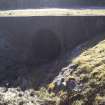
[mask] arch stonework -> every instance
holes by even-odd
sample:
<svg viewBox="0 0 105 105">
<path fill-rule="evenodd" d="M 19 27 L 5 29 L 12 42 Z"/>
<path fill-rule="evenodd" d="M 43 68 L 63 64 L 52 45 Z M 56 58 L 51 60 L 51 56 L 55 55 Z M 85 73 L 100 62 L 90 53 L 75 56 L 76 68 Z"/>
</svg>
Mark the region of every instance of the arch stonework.
<svg viewBox="0 0 105 105">
<path fill-rule="evenodd" d="M 0 33 L 4 33 L 4 36 L 8 36 L 8 44 L 12 46 L 10 48 L 13 53 L 15 60 L 15 61 L 19 62 L 23 62 L 27 60 L 30 61 L 32 60 L 32 63 L 35 58 L 33 58 L 34 56 L 33 45 L 39 47 L 37 45 L 39 42 L 36 43 L 36 42 L 33 44 L 33 40 L 37 39 L 38 37 L 35 36 L 42 34 L 41 35 L 38 40 L 39 40 L 42 35 L 42 38 L 40 42 L 40 43 L 42 42 L 44 38 L 44 34 L 45 32 L 40 33 L 43 29 L 50 30 L 52 34 L 57 36 L 56 39 L 59 40 L 61 48 L 61 52 L 65 53 L 67 50 L 71 50 L 72 49 L 77 45 L 97 35 L 100 35 L 100 33 L 103 33 L 105 29 L 105 18 L 103 17 L 85 17 L 81 16 L 83 17 L 0 17 Z M 38 33 L 39 29 L 41 31 Z M 6 31 L 7 33 L 6 35 L 5 33 Z M 52 38 L 51 41 L 53 42 Z M 47 46 L 47 47 L 51 48 L 48 46 Z M 101 25 L 100 23 L 101 21 Z M 0 50 L 2 50 L 1 48 Z M 45 43 L 45 40 L 44 41 Z M 54 43 L 55 45 L 55 42 Z M 32 58 L 34 59 L 31 59 Z"/>
</svg>

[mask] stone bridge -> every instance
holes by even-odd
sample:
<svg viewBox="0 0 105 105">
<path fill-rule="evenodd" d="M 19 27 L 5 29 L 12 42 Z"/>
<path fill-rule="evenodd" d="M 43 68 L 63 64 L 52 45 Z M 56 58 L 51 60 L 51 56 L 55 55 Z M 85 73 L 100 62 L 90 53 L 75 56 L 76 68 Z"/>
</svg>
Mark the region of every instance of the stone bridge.
<svg viewBox="0 0 105 105">
<path fill-rule="evenodd" d="M 72 49 L 79 44 L 84 42 L 84 41 L 88 40 L 97 35 L 101 35 L 105 30 L 105 17 L 88 17 L 82 16 L 78 17 L 77 15 L 76 17 L 70 16 L 72 17 L 66 16 L 53 16 L 47 17 L 41 16 L 34 16 L 32 17 L 0 17 L 0 60 L 1 64 L 8 64 L 8 62 L 18 62 L 18 63 L 22 62 L 33 63 L 46 62 L 51 61 L 57 58 L 59 55 L 64 54 L 65 54 L 65 52 Z"/>
</svg>

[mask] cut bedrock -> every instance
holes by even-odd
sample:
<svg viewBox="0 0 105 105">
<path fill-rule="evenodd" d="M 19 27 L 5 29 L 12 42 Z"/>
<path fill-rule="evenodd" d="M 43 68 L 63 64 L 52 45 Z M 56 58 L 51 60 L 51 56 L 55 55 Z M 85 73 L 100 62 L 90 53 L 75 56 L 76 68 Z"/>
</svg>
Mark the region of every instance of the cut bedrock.
<svg viewBox="0 0 105 105">
<path fill-rule="evenodd" d="M 0 20 L 0 62 L 3 62 L 0 64 L 8 65 L 8 63 L 15 62 L 22 63 L 26 62 L 30 64 L 40 64 L 47 63 L 56 59 L 59 55 L 63 54 L 68 50 L 72 49 L 77 45 L 95 36 L 96 35 L 101 35 L 101 33 L 103 33 L 105 29 L 105 17 L 79 17 L 75 16 L 77 17 L 1 17 Z"/>
</svg>

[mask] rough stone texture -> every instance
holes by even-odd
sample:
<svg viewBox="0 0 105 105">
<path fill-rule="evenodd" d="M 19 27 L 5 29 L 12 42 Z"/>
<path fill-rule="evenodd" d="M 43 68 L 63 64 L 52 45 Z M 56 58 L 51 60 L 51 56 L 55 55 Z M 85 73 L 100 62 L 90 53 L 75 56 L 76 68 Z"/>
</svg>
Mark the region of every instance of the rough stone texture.
<svg viewBox="0 0 105 105">
<path fill-rule="evenodd" d="M 60 44 L 62 50 L 61 53 L 63 52 L 64 53 L 68 50 L 72 49 L 79 44 L 97 35 L 97 36 L 102 34 L 105 30 L 105 18 L 103 17 L 6 17 L 8 18 L 1 17 L 0 20 L 0 87 L 4 87 L 5 88 L 0 88 L 1 93 L 0 92 L 0 104 L 5 104 L 9 103 L 12 105 L 12 104 L 16 103 L 16 105 L 20 104 L 19 103 L 25 105 L 28 103 L 28 105 L 29 105 L 33 104 L 28 101 L 32 100 L 32 102 L 34 97 L 30 98 L 29 94 L 24 93 L 25 97 L 16 95 L 20 93 L 15 89 L 14 89 L 16 81 L 17 82 L 19 82 L 18 85 L 21 88 L 30 88 L 31 83 L 30 82 L 32 78 L 31 73 L 29 72 L 34 71 L 32 72 L 34 79 L 34 81 L 31 81 L 35 84 L 37 84 L 35 80 L 35 78 L 38 82 L 38 86 L 41 82 L 43 85 L 43 80 L 47 82 L 48 79 L 44 78 L 48 74 L 49 78 L 50 79 L 53 73 L 55 77 L 57 70 L 61 70 L 59 66 L 59 69 L 57 66 L 61 65 L 60 64 L 56 64 L 56 69 L 51 65 L 46 68 L 45 69 L 46 65 L 42 66 L 42 69 L 40 70 L 36 68 L 31 65 L 31 69 L 27 67 L 27 64 L 30 64 L 36 61 L 37 54 L 36 56 L 34 52 L 34 51 L 39 50 L 39 54 L 43 54 L 43 52 L 49 54 L 49 55 L 53 53 L 49 53 L 49 49 L 48 48 L 51 48 L 51 46 L 56 49 L 55 44 L 59 45 Z M 45 33 L 50 31 L 49 30 L 52 30 L 49 32 L 53 33 L 55 39 L 59 40 L 58 43 L 54 41 L 54 44 L 52 39 L 52 36 L 48 36 L 48 35 L 50 35 Z M 25 98 L 24 103 L 19 101 L 23 98 Z M 45 46 L 47 45 L 47 50 L 43 51 Z M 42 29 L 48 30 L 47 31 L 42 33 Z M 42 49 L 38 48 L 38 46 L 40 46 L 40 42 Z M 39 41 L 37 43 L 36 41 L 37 37 Z M 43 74 L 43 73 L 47 74 L 44 77 Z M 44 39 L 44 36 L 47 36 L 46 39 Z M 35 103 L 38 100 L 34 100 Z M 9 88 L 7 87 L 13 87 L 13 88 Z M 27 69 L 29 69 L 28 71 L 27 73 Z M 2 94 L 4 92 L 6 94 Z M 47 44 L 44 43 L 47 42 Z M 55 51 L 54 54 L 56 54 Z M 35 45 L 35 50 L 34 48 Z M 29 82 L 27 81 L 30 80 Z"/>
<path fill-rule="evenodd" d="M 9 88 L 6 90 L 5 91 L 5 87 L 0 87 L 0 104 L 3 105 L 55 105 L 55 101 L 47 100 L 43 100 L 39 98 L 36 94 L 35 90 L 31 89 L 24 91 L 20 90 L 22 89 L 16 88 Z"/>
<path fill-rule="evenodd" d="M 46 61 L 46 59 L 50 61 L 47 61 L 48 62 L 52 61 L 52 57 L 50 56 L 55 56 L 61 54 L 65 54 L 66 51 L 72 49 L 77 45 L 97 35 L 101 35 L 101 33 L 103 33 L 105 29 L 105 18 L 103 17 L 0 17 L 0 82 L 5 81 L 5 83 L 12 83 L 13 79 L 17 79 L 17 75 L 25 75 L 28 73 L 25 74 L 24 71 L 30 71 L 33 66 L 42 64 L 46 63 Z M 51 31 L 51 32 L 53 36 L 45 38 L 44 36 L 49 36 L 45 33 L 49 31 Z M 42 33 L 38 36 L 38 32 L 42 31 L 43 29 L 47 31 Z M 38 42 L 34 41 L 38 38 Z M 39 49 L 38 46 L 42 46 Z M 44 55 L 41 57 L 40 59 L 40 55 Z M 40 52 L 38 54 L 37 50 L 38 51 Z M 47 55 L 49 56 L 47 58 L 46 54 Z M 55 38 L 54 40 L 52 39 Z M 56 40 L 58 41 L 53 41 Z M 60 45 L 60 50 L 59 48 Z"/>
<path fill-rule="evenodd" d="M 100 33 L 99 35 L 104 32 L 105 28 L 105 18 L 103 17 L 1 17 L 0 20 L 0 32 L 2 36 L 2 38 L 0 38 L 2 45 L 1 43 L 0 49 L 1 51 L 0 56 L 5 58 L 6 56 L 9 60 L 12 59 L 19 63 L 22 62 L 24 63 L 25 61 L 32 62 L 30 61 L 34 62 L 35 60 L 35 53 L 33 53 L 34 47 L 35 45 L 35 50 L 40 50 L 40 48 L 38 48 L 37 44 L 39 45 L 41 44 L 42 48 L 45 49 L 46 44 L 43 45 L 42 43 L 47 42 L 48 42 L 49 39 L 49 44 L 47 47 L 48 50 L 45 50 L 44 53 L 45 53 L 50 56 L 52 56 L 49 54 L 51 54 L 48 48 L 49 46 L 49 48 L 53 47 L 53 51 L 57 50 L 57 45 L 58 47 L 60 43 L 61 49 L 61 53 L 69 49 L 69 50 L 71 49 L 80 43 L 89 39 L 94 36 L 98 35 L 98 33 Z M 45 29 L 46 31 L 50 31 L 55 34 L 54 35 L 55 39 L 59 41 L 53 43 L 53 38 L 47 37 L 45 41 L 44 36 L 47 36 L 46 32 L 43 32 L 38 39 L 40 43 L 34 43 L 38 33 L 37 32 L 42 30 Z M 3 50 L 7 50 L 7 48 L 3 47 L 6 45 L 8 46 L 8 52 Z M 44 51 L 40 51 L 39 53 L 42 54 L 40 53 Z M 55 47 L 55 43 L 57 44 Z"/>
<path fill-rule="evenodd" d="M 7 75 L 9 72 L 11 75 L 15 73 L 12 71 L 14 68 L 13 66 L 15 62 L 15 57 L 16 59 L 15 54 L 15 49 L 11 47 L 11 42 L 10 44 L 8 33 L 6 32 L 2 32 L 1 30 L 0 35 L 0 81 L 1 83 L 3 79 L 4 82 L 7 78 L 4 77 L 7 76 L 7 77 L 13 79 L 15 75 L 12 77 L 11 76 L 9 77 Z M 8 72 L 5 72 L 6 69 Z"/>
</svg>

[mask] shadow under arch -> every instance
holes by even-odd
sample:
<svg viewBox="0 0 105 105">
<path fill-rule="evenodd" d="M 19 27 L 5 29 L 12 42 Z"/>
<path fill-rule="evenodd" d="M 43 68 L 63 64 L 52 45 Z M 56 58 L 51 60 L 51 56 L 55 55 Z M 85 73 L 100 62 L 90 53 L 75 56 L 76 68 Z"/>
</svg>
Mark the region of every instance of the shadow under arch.
<svg viewBox="0 0 105 105">
<path fill-rule="evenodd" d="M 39 29 L 36 33 L 32 41 L 32 49 L 33 55 L 32 53 L 34 60 L 35 62 L 39 64 L 44 64 L 52 61 L 56 59 L 61 53 L 61 51 L 62 49 L 60 40 L 56 33 L 51 30 L 47 29 Z"/>
</svg>

